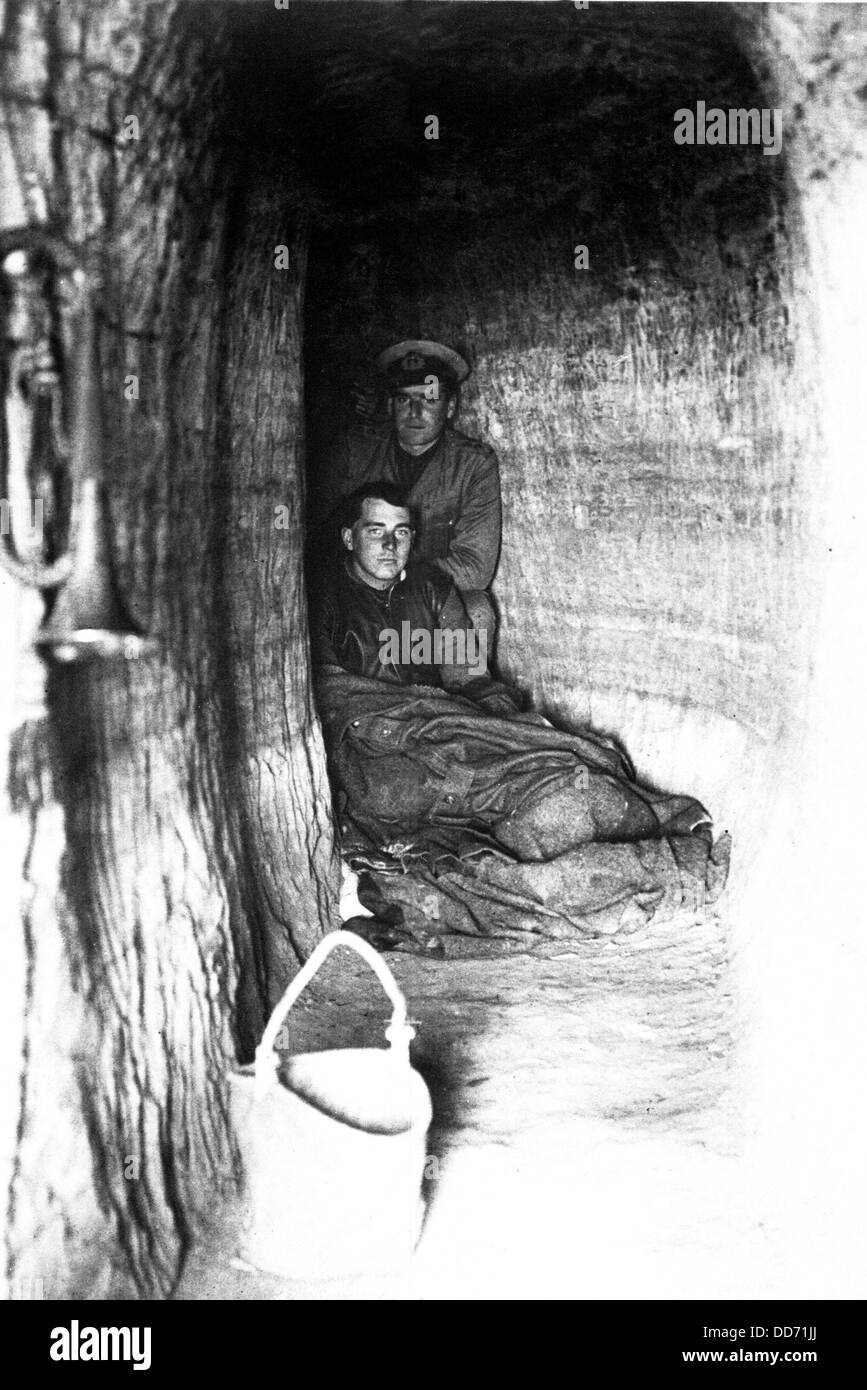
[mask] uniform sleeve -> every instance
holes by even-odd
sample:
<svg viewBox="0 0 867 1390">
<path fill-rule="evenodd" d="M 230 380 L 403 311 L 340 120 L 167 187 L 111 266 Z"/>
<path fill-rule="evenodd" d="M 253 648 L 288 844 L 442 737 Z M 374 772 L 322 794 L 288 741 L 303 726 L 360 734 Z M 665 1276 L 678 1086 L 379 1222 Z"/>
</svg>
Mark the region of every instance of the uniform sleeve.
<svg viewBox="0 0 867 1390">
<path fill-rule="evenodd" d="M 314 664 L 318 666 L 331 665 L 343 665 L 336 652 L 337 608 L 333 596 L 325 593 L 316 602 L 313 609 L 313 621 L 311 625 L 311 645 Z"/>
<path fill-rule="evenodd" d="M 487 666 L 487 652 L 481 644 L 485 637 L 474 629 L 459 593 L 452 583 L 439 614 L 439 628 L 452 632 L 464 632 L 463 654 L 467 659 L 460 661 L 443 661 L 439 668 L 442 684 L 445 689 L 471 699 L 492 714 L 507 717 L 520 711 L 522 704 L 520 695 L 505 684 L 492 678 Z"/>
<path fill-rule="evenodd" d="M 459 515 L 456 519 L 448 555 L 434 562 L 447 573 L 460 590 L 488 589 L 492 581 L 499 553 L 501 532 L 501 496 L 498 461 L 494 451 L 486 446 L 475 451 L 470 462 Z"/>
</svg>

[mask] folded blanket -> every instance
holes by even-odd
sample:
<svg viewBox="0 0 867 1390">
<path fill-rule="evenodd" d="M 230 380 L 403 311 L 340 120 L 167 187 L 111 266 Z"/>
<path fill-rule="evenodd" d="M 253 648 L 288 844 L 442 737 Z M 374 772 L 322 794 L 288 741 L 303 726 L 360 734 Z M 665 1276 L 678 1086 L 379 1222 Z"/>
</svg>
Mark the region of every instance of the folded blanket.
<svg viewBox="0 0 867 1390">
<path fill-rule="evenodd" d="M 635 782 L 625 754 L 595 733 L 558 730 L 536 715 L 505 718 L 487 713 L 467 699 L 430 687 L 388 685 L 329 666 L 318 673 L 317 696 L 340 813 L 343 852 L 350 862 L 368 869 L 365 905 L 378 913 L 398 913 L 408 928 L 494 935 L 536 932 L 551 936 L 633 930 L 651 918 L 699 908 L 720 889 L 725 870 L 711 858 L 712 837 L 709 813 L 692 797 L 660 794 Z"/>
</svg>

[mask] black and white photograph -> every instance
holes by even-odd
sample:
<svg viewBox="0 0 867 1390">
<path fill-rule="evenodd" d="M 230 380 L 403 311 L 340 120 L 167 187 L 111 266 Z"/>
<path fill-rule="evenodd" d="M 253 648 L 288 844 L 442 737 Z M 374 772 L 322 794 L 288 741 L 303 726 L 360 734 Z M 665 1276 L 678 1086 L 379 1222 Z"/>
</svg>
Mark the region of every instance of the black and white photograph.
<svg viewBox="0 0 867 1390">
<path fill-rule="evenodd" d="M 2 1291 L 11 1315 L 54 1303 L 27 1364 L 110 1362 L 161 1374 L 157 1304 L 210 1304 L 214 1327 L 252 1303 L 549 1301 L 655 1307 L 676 1331 L 649 1370 L 698 1361 L 823 1362 L 823 1314 L 867 1294 L 864 738 L 867 514 L 867 4 L 478 0 L 0 0 L 0 726 Z"/>
</svg>

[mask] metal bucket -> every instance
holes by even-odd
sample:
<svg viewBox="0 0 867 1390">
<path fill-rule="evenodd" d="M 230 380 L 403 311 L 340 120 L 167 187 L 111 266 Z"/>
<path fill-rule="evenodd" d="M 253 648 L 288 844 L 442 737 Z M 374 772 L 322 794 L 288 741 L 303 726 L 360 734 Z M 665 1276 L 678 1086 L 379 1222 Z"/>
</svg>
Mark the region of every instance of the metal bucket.
<svg viewBox="0 0 867 1390">
<path fill-rule="evenodd" d="M 257 1051 L 254 1065 L 229 1074 L 231 1108 L 245 1175 L 247 1218 L 242 1254 L 251 1264 L 284 1277 L 314 1279 L 393 1270 L 409 1259 L 420 1232 L 424 1209 L 421 1188 L 432 1109 L 427 1086 L 409 1062 L 409 1043 L 415 1032 L 406 1022 L 406 1003 L 384 961 L 368 943 L 347 932 L 330 933 L 318 946 L 274 1010 Z M 330 952 L 340 944 L 359 952 L 376 974 L 394 1007 L 385 1048 L 351 1049 L 296 1055 L 282 1061 L 272 1048 L 287 1013 Z"/>
</svg>

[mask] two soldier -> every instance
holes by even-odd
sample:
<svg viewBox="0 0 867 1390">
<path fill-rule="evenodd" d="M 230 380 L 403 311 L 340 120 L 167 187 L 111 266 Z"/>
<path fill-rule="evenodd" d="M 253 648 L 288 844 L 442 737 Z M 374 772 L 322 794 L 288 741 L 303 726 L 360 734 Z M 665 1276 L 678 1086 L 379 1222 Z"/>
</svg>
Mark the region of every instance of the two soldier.
<svg viewBox="0 0 867 1390">
<path fill-rule="evenodd" d="M 488 592 L 501 542 L 498 464 L 492 450 L 453 429 L 458 387 L 469 371 L 462 357 L 439 344 L 414 340 L 389 348 L 377 361 L 389 384 L 389 424 L 343 438 L 337 462 L 342 547 L 320 589 L 313 628 L 319 706 L 335 789 L 340 798 L 345 854 L 391 854 L 395 842 L 423 857 L 449 853 L 459 910 L 443 887 L 441 930 L 466 930 L 466 900 L 483 932 L 551 929 L 552 908 L 558 934 L 582 921 L 589 932 L 631 929 L 654 916 L 716 899 L 726 880 L 730 845 L 725 836 L 714 847 L 711 817 L 697 799 L 658 793 L 638 783 L 628 757 L 613 741 L 590 732 L 559 731 L 541 715 L 522 712 L 523 697 L 489 672 L 454 657 L 395 653 L 393 634 L 407 630 L 421 653 L 436 653 L 436 634 L 464 637 L 457 650 L 470 651 L 469 634 L 493 627 L 493 610 Z M 414 912 L 421 936 L 377 919 L 353 918 L 347 925 L 380 945 L 427 951 L 426 927 L 435 879 L 403 880 L 391 898 L 387 873 L 376 889 L 386 907 Z M 465 869 L 461 856 L 475 834 L 500 852 Z M 377 681 L 390 687 L 386 694 L 370 689 Z"/>
<path fill-rule="evenodd" d="M 325 497 L 330 507 L 372 480 L 392 482 L 406 494 L 415 526 L 413 556 L 437 568 L 456 586 L 473 627 L 486 633 L 488 653 L 493 650 L 496 618 L 489 591 L 497 565 L 501 535 L 501 496 L 497 456 L 488 445 L 465 436 L 454 427 L 460 385 L 470 373 L 463 356 L 444 345 L 425 340 L 407 340 L 387 348 L 376 360 L 387 389 L 389 419 L 382 425 L 349 431 L 339 439 L 326 468 Z"/>
</svg>

